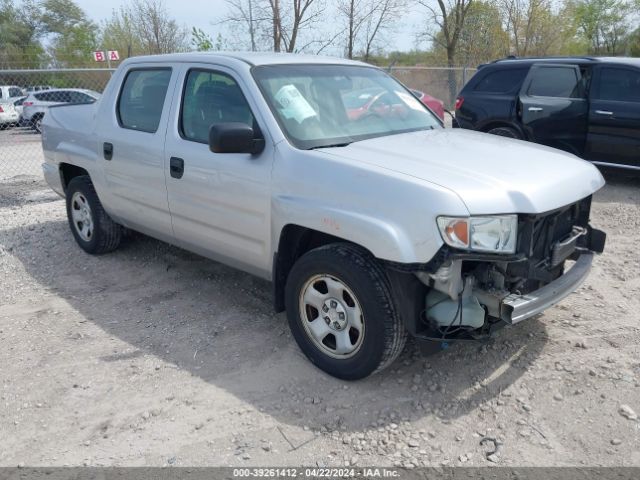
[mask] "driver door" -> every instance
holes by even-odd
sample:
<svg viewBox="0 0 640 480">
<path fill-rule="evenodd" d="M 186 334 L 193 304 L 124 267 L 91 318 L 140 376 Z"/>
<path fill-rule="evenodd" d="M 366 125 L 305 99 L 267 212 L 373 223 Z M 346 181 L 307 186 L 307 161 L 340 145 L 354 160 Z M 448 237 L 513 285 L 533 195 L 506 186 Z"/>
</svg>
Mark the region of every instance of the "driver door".
<svg viewBox="0 0 640 480">
<path fill-rule="evenodd" d="M 588 103 L 585 90 L 584 80 L 579 66 L 575 65 L 553 64 L 534 64 L 525 79 L 519 95 L 518 110 L 518 115 L 529 140 L 542 144 L 561 149 L 581 156 L 584 151 L 587 131 L 588 111 Z"/>
<path fill-rule="evenodd" d="M 255 111 L 245 97 L 240 79 L 230 70 L 209 65 L 185 65 L 179 78 L 181 95 L 173 104 L 165 145 L 165 172 L 169 206 L 175 238 L 178 244 L 189 250 L 261 276 L 267 276 L 271 268 L 270 223 L 271 201 L 270 191 L 272 166 L 274 154 L 272 143 L 267 140 L 265 149 L 260 154 L 238 153 L 214 153 L 209 150 L 208 138 L 211 125 L 235 122 L 248 124 L 260 133 L 259 121 L 254 115 Z"/>
</svg>

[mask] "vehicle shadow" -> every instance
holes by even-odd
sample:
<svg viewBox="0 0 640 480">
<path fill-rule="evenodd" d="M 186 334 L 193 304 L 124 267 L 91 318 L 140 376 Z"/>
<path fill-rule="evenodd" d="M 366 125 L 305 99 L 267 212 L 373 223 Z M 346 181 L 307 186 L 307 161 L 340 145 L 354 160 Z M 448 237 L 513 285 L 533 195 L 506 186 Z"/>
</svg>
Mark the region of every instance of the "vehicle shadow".
<svg viewBox="0 0 640 480">
<path fill-rule="evenodd" d="M 81 315 L 107 333 L 129 344 L 131 350 L 90 359 L 99 362 L 130 362 L 137 357 L 151 354 L 161 360 L 232 394 L 241 400 L 289 425 L 352 431 L 433 415 L 445 420 L 453 420 L 492 400 L 511 385 L 535 362 L 548 340 L 544 324 L 535 318 L 513 328 L 505 328 L 489 343 L 457 344 L 436 355 L 423 358 L 412 341 L 395 364 L 382 373 L 357 382 L 346 382 L 335 379 L 318 370 L 302 355 L 289 332 L 285 314 L 273 314 L 270 283 L 139 234 L 130 235 L 116 252 L 101 256 L 86 255 L 75 243 L 65 220 L 51 220 L 35 225 L 27 225 L 0 231 L 0 239 L 13 245 L 11 252 L 35 281 L 64 300 Z"/>
<path fill-rule="evenodd" d="M 35 176 L 25 175 L 19 175 L 0 182 L 0 205 L 3 208 L 19 207 L 28 204 L 47 203 L 60 200 L 61 197 L 43 184 L 41 179 Z"/>
<path fill-rule="evenodd" d="M 601 168 L 600 170 L 604 177 L 606 182 L 605 187 L 596 193 L 593 197 L 600 202 L 629 204 L 636 205 L 640 204 L 640 172 L 627 171 L 609 168 Z"/>
</svg>

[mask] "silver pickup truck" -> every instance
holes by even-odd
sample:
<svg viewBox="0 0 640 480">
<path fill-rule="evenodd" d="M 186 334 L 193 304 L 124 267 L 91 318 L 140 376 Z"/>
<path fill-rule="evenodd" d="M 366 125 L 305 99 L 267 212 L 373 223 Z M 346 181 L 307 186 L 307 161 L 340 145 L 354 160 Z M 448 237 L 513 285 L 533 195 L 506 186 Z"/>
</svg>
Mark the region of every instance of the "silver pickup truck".
<svg viewBox="0 0 640 480">
<path fill-rule="evenodd" d="M 570 154 L 545 147 L 470 131 L 445 129 L 437 117 L 403 86 L 382 70 L 359 62 L 300 55 L 195 53 L 131 58 L 120 65 L 96 104 L 51 107 L 43 121 L 44 174 L 51 187 L 65 198 L 70 228 L 79 246 L 90 254 L 106 253 L 118 247 L 124 228 L 133 229 L 272 281 L 275 310 L 286 310 L 292 334 L 307 357 L 327 373 L 345 379 L 359 379 L 390 365 L 402 350 L 408 335 L 441 345 L 460 339 L 484 340 L 502 326 L 515 324 L 539 313 L 575 290 L 588 274 L 594 253 L 604 250 L 605 234 L 589 226 L 591 197 L 605 182 L 595 167 Z"/>
</svg>

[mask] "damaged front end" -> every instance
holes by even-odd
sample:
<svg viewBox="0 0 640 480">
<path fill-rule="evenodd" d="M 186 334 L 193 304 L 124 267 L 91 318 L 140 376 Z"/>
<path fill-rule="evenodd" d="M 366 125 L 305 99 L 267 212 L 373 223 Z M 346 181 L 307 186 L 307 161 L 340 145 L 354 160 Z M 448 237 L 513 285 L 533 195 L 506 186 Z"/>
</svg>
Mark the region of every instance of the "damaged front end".
<svg viewBox="0 0 640 480">
<path fill-rule="evenodd" d="M 589 226 L 591 196 L 573 204 L 544 214 L 518 216 L 517 246 L 514 254 L 486 254 L 457 250 L 445 245 L 433 261 L 412 272 L 424 287 L 422 308 L 416 322 L 408 329 L 418 338 L 441 341 L 486 338 L 500 326 L 517 323 L 540 313 L 575 291 L 588 275 L 594 254 L 603 252 L 606 234 Z"/>
</svg>

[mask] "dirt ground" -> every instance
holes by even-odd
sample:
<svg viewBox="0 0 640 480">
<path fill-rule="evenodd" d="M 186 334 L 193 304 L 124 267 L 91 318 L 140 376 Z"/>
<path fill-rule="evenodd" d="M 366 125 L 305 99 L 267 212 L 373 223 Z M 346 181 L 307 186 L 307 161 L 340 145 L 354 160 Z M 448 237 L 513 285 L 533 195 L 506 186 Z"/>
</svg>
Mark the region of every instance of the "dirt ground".
<svg viewBox="0 0 640 480">
<path fill-rule="evenodd" d="M 501 465 L 520 466 L 611 465 L 640 466 L 640 253 L 640 180 L 612 177 L 595 199 L 591 223 L 609 233 L 607 251 L 597 259 L 590 278 L 580 290 L 542 316 L 502 331 L 489 344 L 460 344 L 432 357 L 421 357 L 416 346 L 411 344 L 391 369 L 363 381 L 348 383 L 327 376 L 306 361 L 290 336 L 284 314 L 272 314 L 269 283 L 140 235 L 131 236 L 116 253 L 93 258 L 76 247 L 66 221 L 63 202 L 35 177 L 17 177 L 0 184 L 0 465 L 110 465 L 343 466 Z"/>
</svg>

